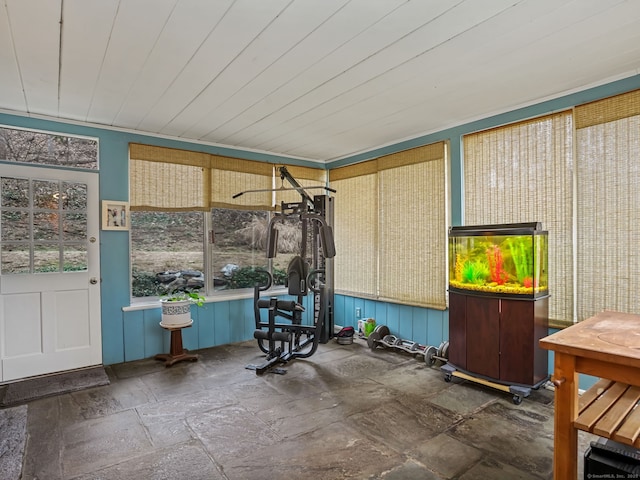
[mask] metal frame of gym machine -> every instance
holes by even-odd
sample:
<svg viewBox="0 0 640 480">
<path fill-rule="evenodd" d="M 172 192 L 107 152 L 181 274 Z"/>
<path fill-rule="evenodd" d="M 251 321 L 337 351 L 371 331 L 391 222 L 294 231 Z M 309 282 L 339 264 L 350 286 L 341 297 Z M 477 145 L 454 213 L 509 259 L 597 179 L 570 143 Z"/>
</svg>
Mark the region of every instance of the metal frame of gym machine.
<svg viewBox="0 0 640 480">
<path fill-rule="evenodd" d="M 300 253 L 289 263 L 287 288 L 289 295 L 295 296 L 296 300 L 281 300 L 276 297 L 260 298 L 261 292 L 268 290 L 272 283 L 272 276 L 267 271 L 268 284 L 254 287 L 255 340 L 267 359 L 260 365 L 248 365 L 247 368 L 255 370 L 258 375 L 270 370 L 274 373 L 287 373 L 284 369 L 272 367 L 295 358 L 308 358 L 316 352 L 319 343 L 327 343 L 334 334 L 333 289 L 333 259 L 335 252 L 332 229 L 333 219 L 333 198 L 328 195 L 308 195 L 307 190 L 321 188 L 329 192 L 336 192 L 327 186 L 303 187 L 292 177 L 285 166 L 280 166 L 279 171 L 282 182 L 287 181 L 293 187 L 268 190 L 254 190 L 248 192 L 294 190 L 301 195 L 301 202 L 281 202 L 280 211 L 273 214 L 268 227 L 267 258 L 274 258 L 277 253 L 278 230 L 276 224 L 290 218 L 299 218 L 302 234 Z M 313 324 L 304 324 L 302 320 L 304 310 L 303 299 L 310 290 L 313 294 Z M 268 320 L 263 322 L 260 312 L 262 308 L 268 311 Z M 284 318 L 286 322 L 278 322 L 277 317 Z"/>
</svg>

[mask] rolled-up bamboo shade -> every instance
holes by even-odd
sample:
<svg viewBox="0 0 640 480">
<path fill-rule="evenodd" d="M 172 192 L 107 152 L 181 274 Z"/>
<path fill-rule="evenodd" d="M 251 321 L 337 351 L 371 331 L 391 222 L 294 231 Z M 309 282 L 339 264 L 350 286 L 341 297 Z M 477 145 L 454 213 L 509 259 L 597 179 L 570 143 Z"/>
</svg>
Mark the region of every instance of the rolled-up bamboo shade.
<svg viewBox="0 0 640 480">
<path fill-rule="evenodd" d="M 170 210 L 174 211 L 203 210 L 207 209 L 207 199 L 209 195 L 208 175 L 209 155 L 202 153 L 185 151 L 176 149 L 136 144 L 130 144 L 129 152 L 130 158 L 130 170 L 129 174 L 130 188 L 130 209 L 135 210 Z"/>
<path fill-rule="evenodd" d="M 600 124 L 613 122 L 617 120 L 640 115 L 640 90 L 633 91 L 604 99 L 577 106 L 574 113 L 576 130 Z"/>
<path fill-rule="evenodd" d="M 132 210 L 152 210 L 175 211 L 202 210 L 207 211 L 212 207 L 263 210 L 272 209 L 272 194 L 268 192 L 247 193 L 234 199 L 234 195 L 249 190 L 264 190 L 272 188 L 273 164 L 170 148 L 138 144 L 130 144 L 129 150 L 130 160 L 130 205 Z"/>
<path fill-rule="evenodd" d="M 219 208 L 230 208 L 248 210 L 267 210 L 272 208 L 271 192 L 254 192 L 246 193 L 236 198 L 233 198 L 236 194 L 250 190 L 267 190 L 272 188 L 273 170 L 273 165 L 268 163 L 211 155 L 211 192 L 209 206 Z"/>
</svg>

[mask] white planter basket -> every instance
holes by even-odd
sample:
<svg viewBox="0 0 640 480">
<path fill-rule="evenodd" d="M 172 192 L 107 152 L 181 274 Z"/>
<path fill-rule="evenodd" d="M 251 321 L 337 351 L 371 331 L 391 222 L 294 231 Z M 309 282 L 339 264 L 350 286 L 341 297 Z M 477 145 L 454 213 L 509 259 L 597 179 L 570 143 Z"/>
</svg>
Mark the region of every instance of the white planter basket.
<svg viewBox="0 0 640 480">
<path fill-rule="evenodd" d="M 187 325 L 192 323 L 190 306 L 192 302 L 190 300 L 170 301 L 161 300 L 162 314 L 162 319 L 161 326 L 180 326 Z"/>
</svg>

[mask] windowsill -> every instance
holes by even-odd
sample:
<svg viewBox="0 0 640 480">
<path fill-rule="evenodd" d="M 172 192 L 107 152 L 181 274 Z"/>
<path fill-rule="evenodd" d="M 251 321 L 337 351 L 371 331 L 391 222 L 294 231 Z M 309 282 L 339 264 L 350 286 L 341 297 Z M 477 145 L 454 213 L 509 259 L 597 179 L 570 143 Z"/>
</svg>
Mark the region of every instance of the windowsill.
<svg viewBox="0 0 640 480">
<path fill-rule="evenodd" d="M 554 320 L 550 319 L 548 325 L 549 329 L 550 328 L 561 330 L 567 327 L 574 325 L 574 323 L 570 321 Z"/>
<path fill-rule="evenodd" d="M 214 303 L 253 298 L 254 294 L 253 291 L 245 290 L 240 291 L 230 291 L 217 293 L 206 297 L 205 303 Z M 132 299 L 130 305 L 122 307 L 122 311 L 126 312 L 152 309 L 156 308 L 160 308 L 159 298 L 142 298 L 138 299 Z M 288 293 L 285 287 L 278 287 L 260 293 L 260 296 L 274 296 L 285 295 Z"/>
</svg>

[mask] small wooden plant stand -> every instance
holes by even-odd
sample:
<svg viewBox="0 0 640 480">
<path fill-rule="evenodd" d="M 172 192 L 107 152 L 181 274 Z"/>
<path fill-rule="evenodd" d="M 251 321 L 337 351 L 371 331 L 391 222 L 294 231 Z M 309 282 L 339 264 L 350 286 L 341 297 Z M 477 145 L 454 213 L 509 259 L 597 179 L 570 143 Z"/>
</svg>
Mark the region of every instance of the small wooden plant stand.
<svg viewBox="0 0 640 480">
<path fill-rule="evenodd" d="M 182 337 L 182 329 L 191 327 L 192 324 L 180 326 L 168 326 L 161 323 L 160 326 L 165 329 L 170 331 L 171 335 L 170 352 L 167 354 L 163 353 L 155 355 L 155 360 L 160 360 L 165 362 L 165 367 L 169 367 L 178 362 L 183 361 L 189 361 L 193 362 L 198 360 L 198 356 L 195 354 L 190 354 L 183 348 Z"/>
</svg>

